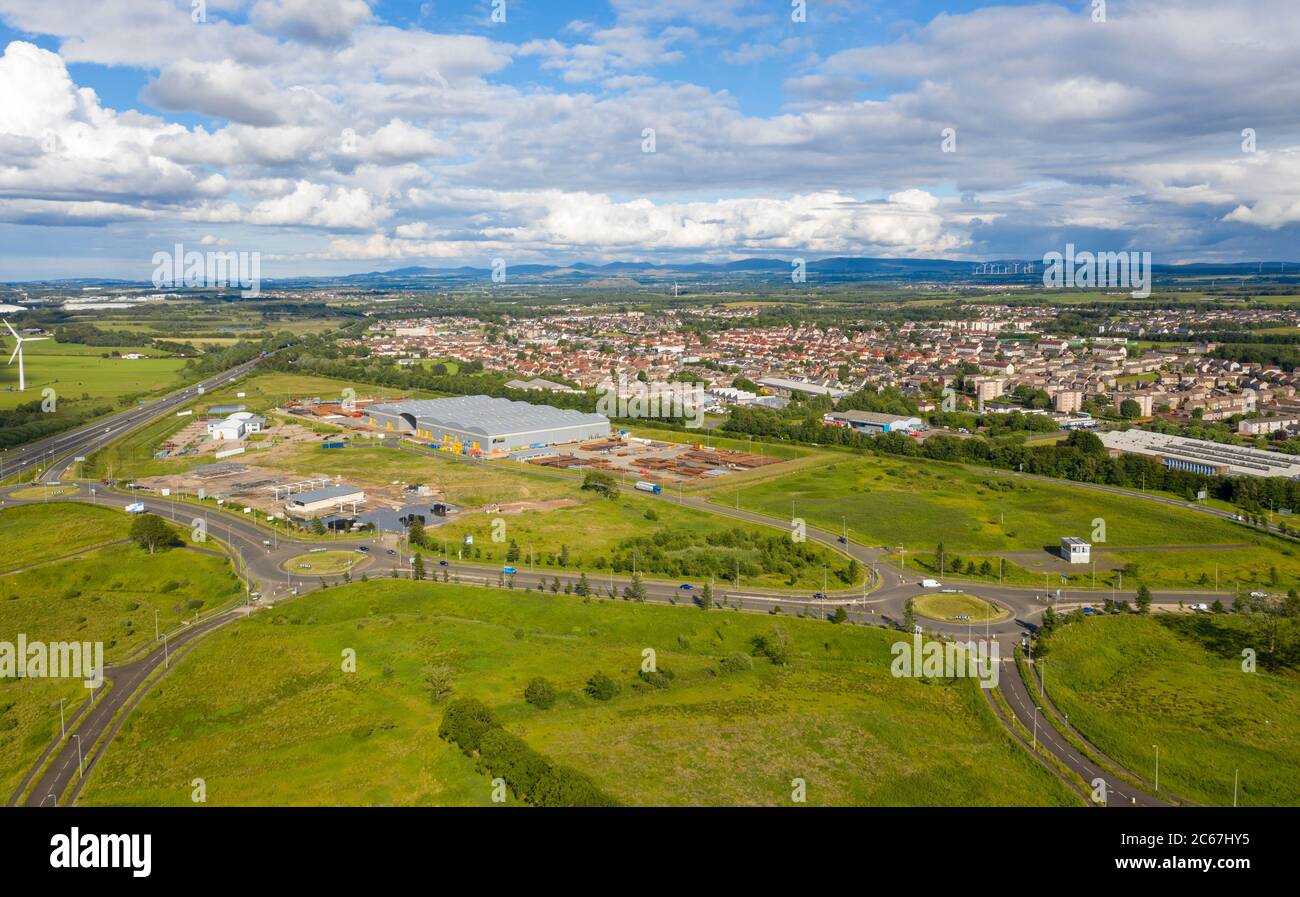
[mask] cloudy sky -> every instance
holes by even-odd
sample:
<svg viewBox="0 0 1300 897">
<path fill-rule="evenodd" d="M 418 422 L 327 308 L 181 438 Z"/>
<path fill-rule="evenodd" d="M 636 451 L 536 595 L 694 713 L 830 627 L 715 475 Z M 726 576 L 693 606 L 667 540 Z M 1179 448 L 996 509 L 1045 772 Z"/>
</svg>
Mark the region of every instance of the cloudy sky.
<svg viewBox="0 0 1300 897">
<path fill-rule="evenodd" d="M 264 275 L 355 272 L 401 266 L 657 259 L 819 256 L 1038 257 L 1071 241 L 1085 248 L 1150 250 L 1159 262 L 1300 258 L 1300 20 L 1294 0 L 1110 0 L 1057 2 L 988 4 L 970 0 L 806 0 L 806 22 L 790 0 L 16 0 L 0 2 L 0 280 L 97 275 L 149 279 L 153 254 L 178 242 L 262 253 Z"/>
</svg>

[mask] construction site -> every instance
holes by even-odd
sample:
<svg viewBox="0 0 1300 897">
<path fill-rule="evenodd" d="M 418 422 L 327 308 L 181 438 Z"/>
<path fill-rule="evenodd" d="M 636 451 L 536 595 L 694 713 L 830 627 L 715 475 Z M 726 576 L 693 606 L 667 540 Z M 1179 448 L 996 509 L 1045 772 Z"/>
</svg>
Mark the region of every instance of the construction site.
<svg viewBox="0 0 1300 897">
<path fill-rule="evenodd" d="M 690 444 L 670 443 L 632 437 L 616 436 L 518 459 L 537 466 L 566 470 L 601 470 L 617 475 L 631 475 L 643 480 L 662 483 L 687 483 L 703 481 L 738 471 L 744 471 L 781 463 L 783 459 L 725 449 L 710 448 L 698 443 Z"/>
</svg>

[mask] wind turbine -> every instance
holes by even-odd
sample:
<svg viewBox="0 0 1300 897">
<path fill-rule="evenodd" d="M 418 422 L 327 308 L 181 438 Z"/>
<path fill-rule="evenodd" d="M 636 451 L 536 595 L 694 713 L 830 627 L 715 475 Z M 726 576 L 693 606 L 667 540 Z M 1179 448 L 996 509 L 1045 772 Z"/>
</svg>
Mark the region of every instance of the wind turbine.
<svg viewBox="0 0 1300 897">
<path fill-rule="evenodd" d="M 3 323 L 16 340 L 16 347 L 8 362 L 11 366 L 16 356 L 18 362 L 19 384 L 19 392 L 25 391 L 25 374 L 23 350 L 24 343 L 45 340 L 49 337 L 21 337 L 6 319 Z"/>
</svg>

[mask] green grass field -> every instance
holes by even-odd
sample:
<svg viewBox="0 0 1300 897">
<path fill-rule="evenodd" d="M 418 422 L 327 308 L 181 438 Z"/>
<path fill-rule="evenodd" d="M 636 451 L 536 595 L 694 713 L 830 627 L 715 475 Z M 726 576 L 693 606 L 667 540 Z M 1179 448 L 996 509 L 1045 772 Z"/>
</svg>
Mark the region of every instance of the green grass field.
<svg viewBox="0 0 1300 897">
<path fill-rule="evenodd" d="M 5 545 L 5 556 L 0 561 L 0 572 L 15 570 L 69 555 L 87 548 L 126 538 L 132 521 L 127 515 L 104 508 L 68 503 L 52 502 L 47 504 L 20 506 L 0 510 L 0 545 Z"/>
<path fill-rule="evenodd" d="M 5 566 L 22 571 L 0 575 L 0 640 L 13 641 L 22 632 L 30 642 L 90 641 L 104 643 L 104 660 L 109 663 L 121 660 L 153 639 L 156 610 L 161 630 L 173 629 L 181 620 L 222 605 L 236 596 L 240 587 L 225 557 L 177 548 L 151 556 L 133 544 L 107 544 L 126 537 L 130 518 L 118 511 L 64 503 L 0 510 L 0 543 L 7 547 Z M 6 799 L 41 751 L 58 734 L 60 698 L 68 715 L 88 694 L 80 679 L 0 679 L 0 795 Z M 63 560 L 57 559 L 77 551 L 84 552 Z"/>
<path fill-rule="evenodd" d="M 365 559 L 362 554 L 352 551 L 324 551 L 313 553 L 306 553 L 290 559 L 284 565 L 285 569 L 296 575 L 327 575 L 340 574 L 351 569 Z"/>
<path fill-rule="evenodd" d="M 861 584 L 864 570 L 850 581 L 846 578 L 849 558 L 814 542 L 802 544 L 811 558 L 798 564 L 791 553 L 786 566 L 761 572 L 760 553 L 756 548 L 720 544 L 720 538 L 731 532 L 778 538 L 788 547 L 788 531 L 758 526 L 711 515 L 661 499 L 624 494 L 613 502 L 573 488 L 572 497 L 582 504 L 545 511 L 532 511 L 500 517 L 489 514 L 465 515 L 448 524 L 427 530 L 429 544 L 440 554 L 445 539 L 449 556 L 454 559 L 465 535 L 474 537 L 474 560 L 505 562 L 510 540 L 515 542 L 521 553 L 514 566 L 527 569 L 530 557 L 537 568 L 561 569 L 556 557 L 565 546 L 570 554 L 567 569 L 610 570 L 614 553 L 630 559 L 636 537 L 659 538 L 663 559 L 651 564 L 651 546 L 637 546 L 640 572 L 660 579 L 681 579 L 701 586 L 700 563 L 713 564 L 718 580 L 733 578 L 737 560 L 741 566 L 742 584 L 750 587 L 793 588 L 814 591 L 823 587 L 823 568 L 829 589 L 841 589 Z M 504 542 L 492 542 L 494 520 L 504 520 Z M 630 563 L 622 569 L 631 573 Z"/>
<path fill-rule="evenodd" d="M 866 544 L 933 553 L 940 542 L 952 554 L 1038 552 L 1032 556 L 1015 555 L 1010 561 L 1028 571 L 1027 585 L 1041 583 L 1045 571 L 1055 584 L 1060 565 L 1045 549 L 1056 549 L 1062 536 L 1075 535 L 1089 540 L 1098 520 L 1105 522 L 1107 540 L 1095 543 L 1098 564 L 1098 585 L 1109 585 L 1113 574 L 1106 571 L 1130 568 L 1124 582 L 1143 581 L 1156 588 L 1212 588 L 1217 564 L 1220 587 L 1229 592 L 1235 586 L 1271 586 L 1271 568 L 1276 567 L 1281 589 L 1300 582 L 1300 545 L 1206 514 L 1081 487 L 974 470 L 937 462 L 867 456 L 838 461 L 814 470 L 799 471 L 741 490 L 740 507 L 786 519 L 795 516 L 837 533 L 846 524 L 850 537 Z M 722 485 L 706 493 L 716 503 L 734 506 L 736 494 Z M 1074 570 L 1079 586 L 1091 581 L 1091 571 Z M 1180 550 L 1128 551 L 1123 550 L 1183 546 Z"/>
<path fill-rule="evenodd" d="M 116 349 L 120 352 L 139 352 L 153 356 L 161 354 L 155 350 L 136 347 L 94 347 L 75 344 L 63 345 L 52 340 L 30 343 L 24 349 L 27 392 L 17 392 L 17 365 L 0 369 L 0 409 L 11 408 L 23 403 L 42 400 L 44 389 L 53 388 L 59 398 L 70 400 L 83 398 L 115 400 L 128 395 L 167 391 L 181 385 L 180 373 L 186 359 L 169 357 L 152 357 L 140 359 L 102 358 L 102 354 Z M 12 351 L 12 339 L 6 354 Z"/>
<path fill-rule="evenodd" d="M 1244 806 L 1300 805 L 1300 680 L 1295 671 L 1243 673 L 1240 647 L 1261 644 L 1250 632 L 1250 621 L 1233 616 L 1203 615 L 1192 617 L 1104 617 L 1066 626 L 1050 636 L 1045 648 L 1047 693 L 1080 732 L 1117 762 L 1151 780 L 1154 775 L 1154 745 L 1160 745 L 1160 786 L 1182 797 L 1204 804 L 1231 805 L 1234 771 L 1240 770 L 1239 803 Z"/>
<path fill-rule="evenodd" d="M 954 594 L 932 593 L 921 594 L 915 601 L 915 610 L 918 615 L 934 620 L 951 622 L 965 616 L 975 623 L 990 622 L 1002 619 L 1009 615 L 1006 611 L 981 598 L 961 593 Z"/>
<path fill-rule="evenodd" d="M 266 611 L 204 640 L 141 703 L 108 751 L 82 797 L 82 804 L 189 805 L 192 778 L 205 779 L 209 804 L 483 805 L 490 802 L 490 779 L 436 733 L 442 714 L 423 682 L 426 665 L 449 665 L 455 695 L 482 699 L 533 749 L 587 774 L 622 803 L 653 805 L 789 805 L 793 778 L 805 779 L 809 804 L 956 805 L 1072 804 L 1073 799 L 1059 782 L 1008 741 L 970 679 L 926 684 L 889 675 L 891 633 L 880 630 L 741 614 L 406 582 L 377 581 L 327 590 Z M 719 658 L 748 651 L 752 636 L 777 637 L 778 627 L 790 651 L 788 667 L 756 656 L 752 669 L 720 674 Z M 667 690 L 633 688 L 646 647 L 656 650 L 658 668 L 676 674 Z M 525 684 L 536 675 L 549 678 L 560 694 L 552 710 L 539 710 L 521 699 Z M 585 680 L 598 670 L 616 678 L 623 691 L 606 704 L 582 694 Z M 344 650 L 355 649 L 356 673 L 342 672 Z"/>
</svg>

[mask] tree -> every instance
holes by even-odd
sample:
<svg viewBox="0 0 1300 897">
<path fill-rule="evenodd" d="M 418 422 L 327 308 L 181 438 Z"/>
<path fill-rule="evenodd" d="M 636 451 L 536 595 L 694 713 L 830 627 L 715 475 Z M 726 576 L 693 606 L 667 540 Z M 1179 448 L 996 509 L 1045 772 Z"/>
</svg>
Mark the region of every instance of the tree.
<svg viewBox="0 0 1300 897">
<path fill-rule="evenodd" d="M 562 544 L 558 561 L 561 567 L 567 567 L 570 559 L 569 552 L 567 544 Z"/>
<path fill-rule="evenodd" d="M 422 547 L 426 546 L 426 535 L 424 525 L 418 517 L 412 517 L 409 523 L 407 533 L 408 543 L 413 546 Z"/>
<path fill-rule="evenodd" d="M 512 563 L 517 562 L 520 558 L 520 549 L 516 542 L 513 539 L 509 542 L 505 558 L 508 563 Z"/>
<path fill-rule="evenodd" d="M 453 693 L 453 686 L 454 670 L 446 664 L 427 664 L 423 670 L 424 681 L 430 692 L 430 697 L 434 704 L 439 703 Z"/>
<path fill-rule="evenodd" d="M 1120 403 L 1119 410 L 1121 417 L 1128 419 L 1132 419 L 1141 416 L 1141 407 L 1138 402 L 1132 399 L 1125 399 Z"/>
<path fill-rule="evenodd" d="M 831 618 L 831 623 L 840 624 L 846 622 L 848 618 L 847 612 L 843 606 L 838 606 Z"/>
<path fill-rule="evenodd" d="M 319 518 L 313 518 L 308 526 L 313 535 L 322 536 L 326 534 L 326 529 L 323 521 Z"/>
<path fill-rule="evenodd" d="M 585 572 L 581 572 L 580 579 L 576 587 L 576 594 L 582 597 L 587 597 L 591 595 L 591 588 Z"/>
<path fill-rule="evenodd" d="M 1136 595 L 1136 605 L 1140 614 L 1145 614 L 1149 613 L 1152 602 L 1152 595 L 1150 589 L 1145 583 L 1141 583 L 1138 587 Z"/>
<path fill-rule="evenodd" d="M 701 590 L 700 601 L 701 608 L 705 610 L 711 609 L 714 605 L 714 600 L 713 591 L 711 583 L 705 583 Z"/>
<path fill-rule="evenodd" d="M 915 599 L 910 597 L 904 603 L 903 620 L 903 629 L 909 633 L 915 630 L 917 617 L 915 607 Z"/>
<path fill-rule="evenodd" d="M 644 602 L 647 596 L 647 590 L 639 574 L 634 572 L 631 582 L 629 595 L 633 601 Z"/>
<path fill-rule="evenodd" d="M 423 580 L 426 574 L 424 561 L 421 553 L 417 552 L 414 556 L 412 564 L 412 568 L 413 578 L 417 580 Z"/>
<path fill-rule="evenodd" d="M 616 499 L 618 495 L 618 488 L 617 481 L 613 475 L 604 471 L 589 471 L 585 476 L 581 489 L 589 491 L 593 491 L 609 499 Z"/>
<path fill-rule="evenodd" d="M 527 685 L 524 692 L 526 702 L 541 709 L 549 709 L 554 705 L 557 695 L 555 689 L 549 681 L 541 677 L 535 677 Z"/>
<path fill-rule="evenodd" d="M 148 550 L 151 555 L 156 553 L 157 549 L 166 549 L 178 543 L 176 535 L 161 518 L 153 514 L 143 514 L 135 518 L 129 532 L 130 538 L 142 548 Z"/>
</svg>

